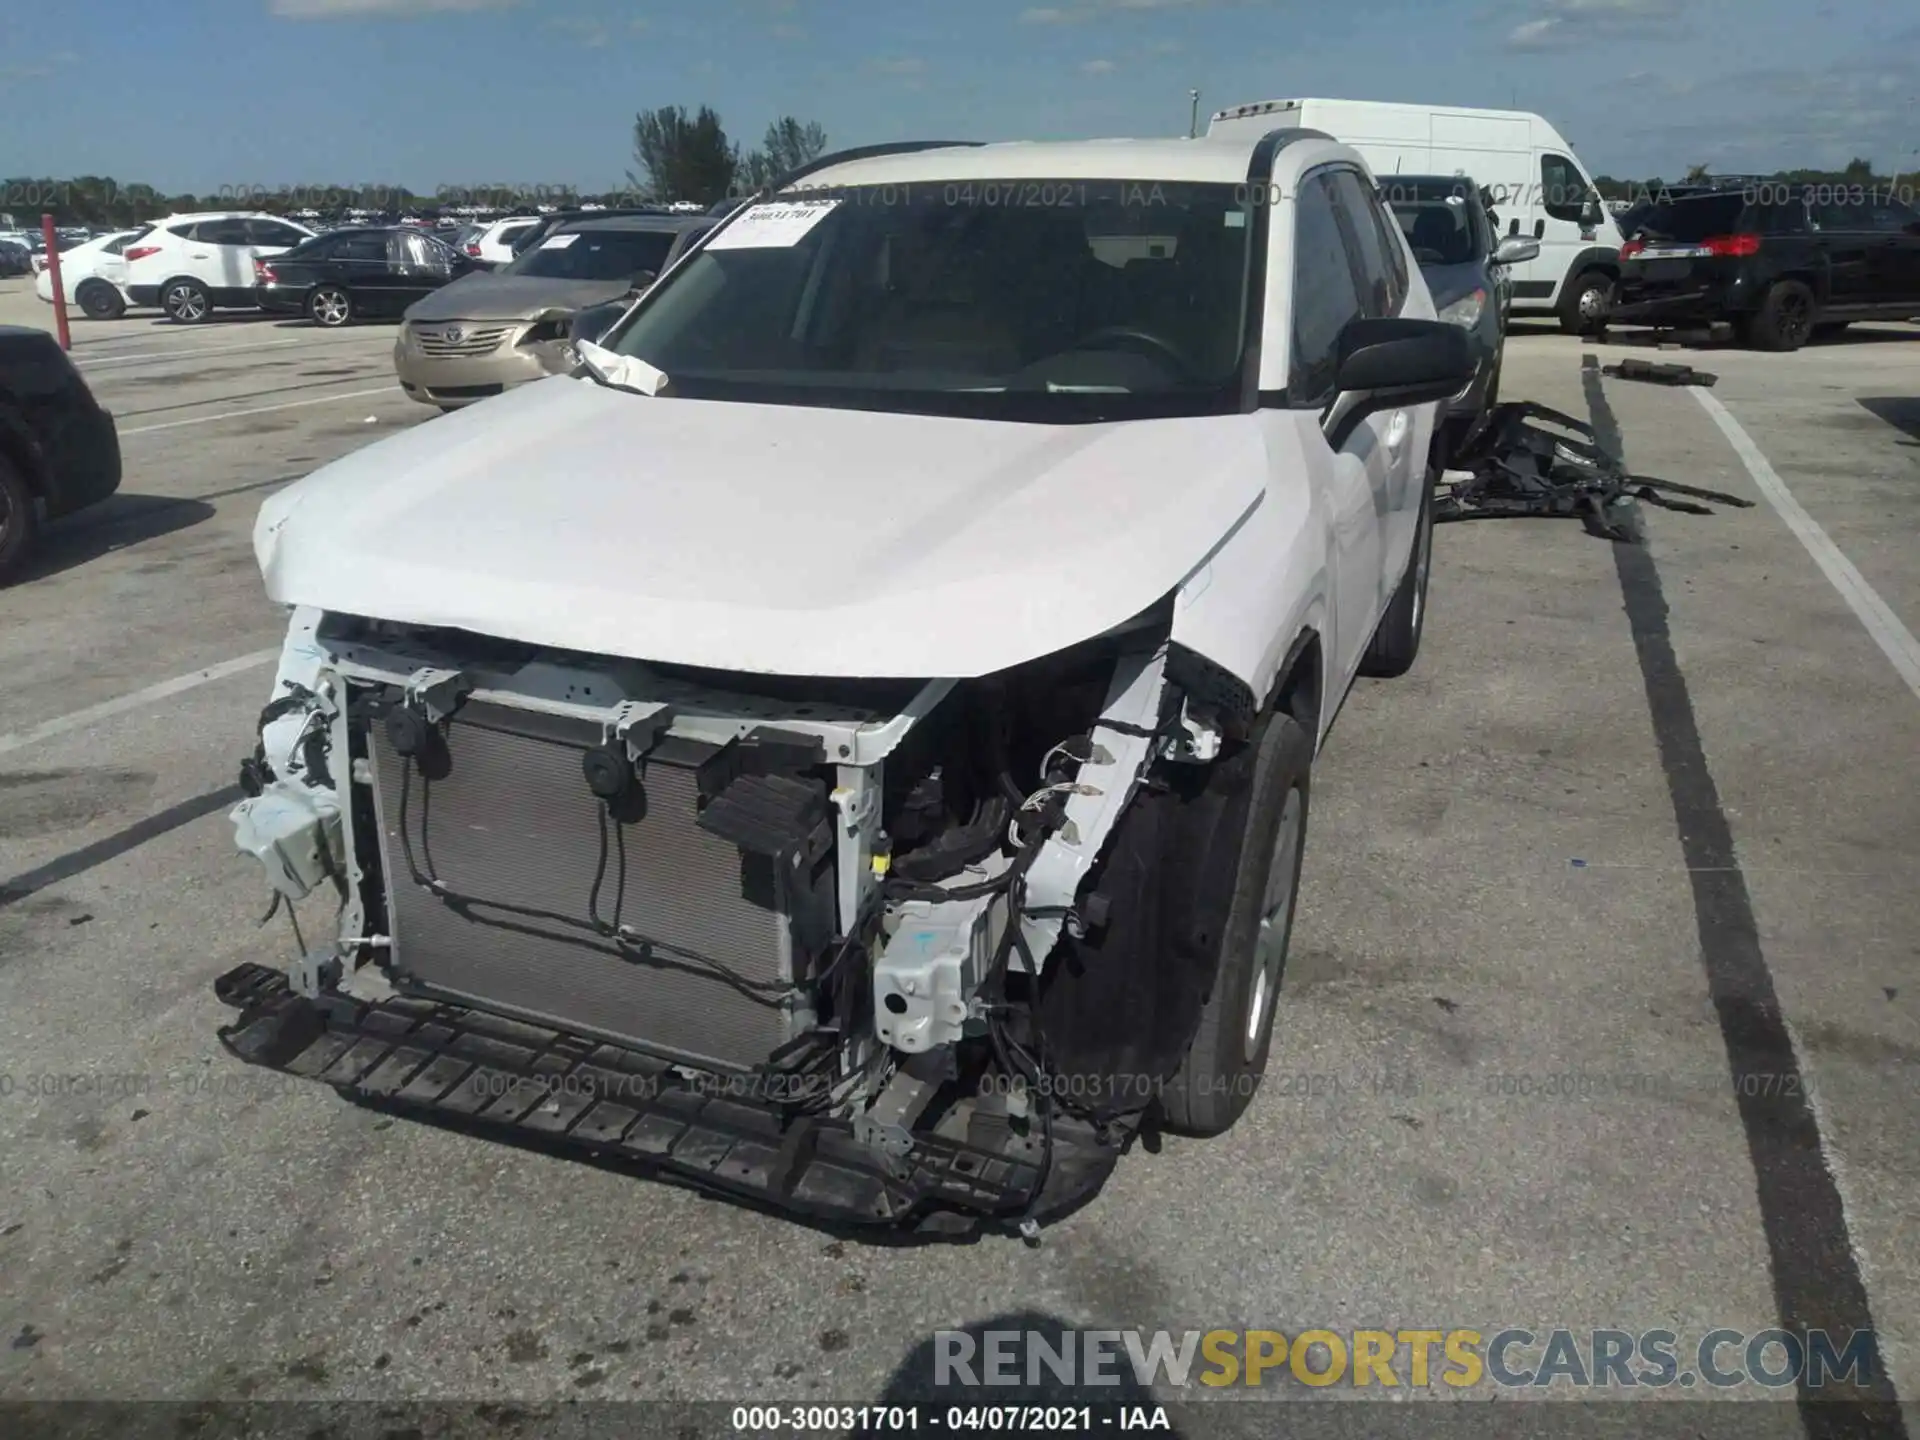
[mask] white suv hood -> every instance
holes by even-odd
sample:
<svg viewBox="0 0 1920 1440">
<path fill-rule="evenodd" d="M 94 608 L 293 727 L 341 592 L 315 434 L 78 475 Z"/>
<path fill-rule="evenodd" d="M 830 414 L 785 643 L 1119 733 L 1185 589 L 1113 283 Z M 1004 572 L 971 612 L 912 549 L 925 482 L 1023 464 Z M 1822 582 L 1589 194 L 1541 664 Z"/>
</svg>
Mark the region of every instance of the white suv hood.
<svg viewBox="0 0 1920 1440">
<path fill-rule="evenodd" d="M 960 677 L 990 672 L 1059 649 L 1120 623 L 1174 589 L 1263 494 L 1265 465 L 1251 416 L 1060 426 L 648 397 L 556 376 L 425 423 L 315 472 L 263 504 L 253 540 L 269 596 L 284 604 L 491 635 L 579 652 L 742 671 L 863 677 Z"/>
</svg>

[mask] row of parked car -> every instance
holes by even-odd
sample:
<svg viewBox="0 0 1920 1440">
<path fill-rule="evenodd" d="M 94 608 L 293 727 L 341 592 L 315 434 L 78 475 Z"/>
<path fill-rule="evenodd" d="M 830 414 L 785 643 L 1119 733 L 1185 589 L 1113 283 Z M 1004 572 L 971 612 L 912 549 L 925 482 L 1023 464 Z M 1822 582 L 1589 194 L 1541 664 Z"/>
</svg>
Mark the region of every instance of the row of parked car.
<svg viewBox="0 0 1920 1440">
<path fill-rule="evenodd" d="M 46 242 L 42 230 L 12 228 L 10 215 L 0 215 L 0 279 L 37 272 L 45 263 Z M 56 249 L 64 252 L 105 232 L 83 227 L 62 227 L 56 231 Z"/>
</svg>

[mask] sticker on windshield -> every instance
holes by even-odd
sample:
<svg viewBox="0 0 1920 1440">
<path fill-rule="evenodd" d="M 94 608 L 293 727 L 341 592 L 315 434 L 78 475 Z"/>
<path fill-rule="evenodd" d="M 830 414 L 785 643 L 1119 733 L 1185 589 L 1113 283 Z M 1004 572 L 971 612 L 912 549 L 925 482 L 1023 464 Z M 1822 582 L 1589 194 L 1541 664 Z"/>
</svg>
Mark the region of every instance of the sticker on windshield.
<svg viewBox="0 0 1920 1440">
<path fill-rule="evenodd" d="M 558 249 L 565 248 L 573 244 L 578 237 L 577 233 L 567 233 L 549 237 L 542 242 L 540 249 Z"/>
<path fill-rule="evenodd" d="M 824 217 L 843 202 L 832 200 L 756 204 L 718 231 L 708 243 L 707 249 L 758 248 L 787 248 L 798 244 Z"/>
</svg>

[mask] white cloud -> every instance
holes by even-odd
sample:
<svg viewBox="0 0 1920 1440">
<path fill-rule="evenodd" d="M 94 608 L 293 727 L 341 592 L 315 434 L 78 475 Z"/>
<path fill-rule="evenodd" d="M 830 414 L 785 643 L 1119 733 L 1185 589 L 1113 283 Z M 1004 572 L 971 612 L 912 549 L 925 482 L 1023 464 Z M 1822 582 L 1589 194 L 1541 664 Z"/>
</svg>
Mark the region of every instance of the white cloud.
<svg viewBox="0 0 1920 1440">
<path fill-rule="evenodd" d="M 567 33 L 580 43 L 590 48 L 605 48 L 611 41 L 611 32 L 606 24 L 597 19 L 575 16 L 553 17 L 547 22 L 549 27 Z M 634 23 L 639 26 L 646 24 L 643 20 Z"/>
<path fill-rule="evenodd" d="M 1534 7 L 1540 13 L 1512 27 L 1505 36 L 1505 46 L 1514 51 L 1538 51 L 1625 38 L 1637 38 L 1673 33 L 1691 0 L 1545 0 Z"/>
<path fill-rule="evenodd" d="M 1101 58 L 1086 60 L 1080 67 L 1082 73 L 1090 75 L 1104 75 L 1113 73 L 1118 67 L 1113 60 Z"/>
<path fill-rule="evenodd" d="M 1019 23 L 1033 25 L 1060 25 L 1079 24 L 1116 11 L 1142 13 L 1215 4 L 1217 0 L 1088 0 L 1088 2 L 1069 7 L 1045 6 L 1028 8 L 1019 15 Z"/>
<path fill-rule="evenodd" d="M 270 9 L 273 14 L 287 19 L 326 19 L 377 16 L 409 16 L 433 13 L 478 11 L 510 8 L 519 0 L 271 0 Z"/>
<path fill-rule="evenodd" d="M 917 57 L 878 58 L 870 62 L 872 68 L 879 73 L 894 76 L 916 76 L 925 72 L 925 61 Z"/>
</svg>

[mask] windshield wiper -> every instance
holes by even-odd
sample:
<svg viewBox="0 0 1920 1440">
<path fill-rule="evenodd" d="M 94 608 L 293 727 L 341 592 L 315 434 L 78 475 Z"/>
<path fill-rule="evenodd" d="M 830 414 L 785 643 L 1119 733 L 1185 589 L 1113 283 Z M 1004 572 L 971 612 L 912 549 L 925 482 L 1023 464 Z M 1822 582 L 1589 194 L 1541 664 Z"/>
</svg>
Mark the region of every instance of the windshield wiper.
<svg viewBox="0 0 1920 1440">
<path fill-rule="evenodd" d="M 591 341 L 581 340 L 573 346 L 585 369 L 602 385 L 654 397 L 669 382 L 666 373 L 635 357 L 621 355 Z"/>
</svg>

